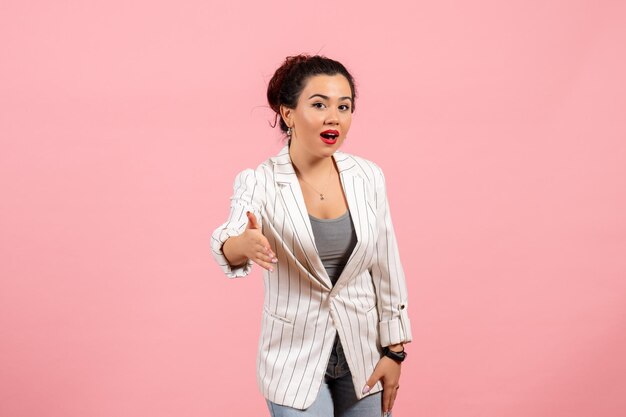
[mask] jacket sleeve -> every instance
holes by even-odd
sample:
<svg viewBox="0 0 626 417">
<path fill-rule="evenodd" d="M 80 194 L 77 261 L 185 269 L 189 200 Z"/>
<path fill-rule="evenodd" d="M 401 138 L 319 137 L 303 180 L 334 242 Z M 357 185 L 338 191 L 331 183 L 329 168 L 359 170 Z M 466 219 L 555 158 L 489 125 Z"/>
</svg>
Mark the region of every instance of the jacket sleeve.
<svg viewBox="0 0 626 417">
<path fill-rule="evenodd" d="M 230 278 L 243 277 L 249 274 L 252 268 L 253 262 L 248 259 L 246 263 L 240 266 L 236 267 L 231 266 L 222 251 L 222 246 L 227 239 L 233 236 L 239 236 L 245 229 L 248 222 L 246 211 L 251 211 L 255 215 L 259 227 L 262 227 L 262 222 L 261 209 L 262 205 L 261 198 L 261 188 L 258 183 L 256 172 L 251 169 L 246 169 L 237 174 L 234 183 L 234 192 L 230 199 L 230 213 L 227 220 L 213 231 L 211 239 L 211 253 L 224 273 Z"/>
<path fill-rule="evenodd" d="M 383 172 L 379 167 L 375 165 L 375 185 L 376 189 L 375 200 L 377 219 L 377 236 L 374 261 L 372 265 L 371 272 L 376 291 L 379 317 L 379 331 L 381 346 L 385 347 L 394 344 L 411 342 L 412 338 L 410 323 L 407 311 L 408 306 L 407 291 L 404 272 L 401 263 L 387 197 L 385 179 Z"/>
</svg>

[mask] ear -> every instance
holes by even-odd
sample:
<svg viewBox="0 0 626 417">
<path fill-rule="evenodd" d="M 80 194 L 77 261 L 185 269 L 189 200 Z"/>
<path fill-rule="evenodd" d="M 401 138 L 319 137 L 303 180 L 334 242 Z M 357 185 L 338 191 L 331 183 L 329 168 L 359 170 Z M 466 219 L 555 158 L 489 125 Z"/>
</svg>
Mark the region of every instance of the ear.
<svg viewBox="0 0 626 417">
<path fill-rule="evenodd" d="M 281 117 L 287 125 L 289 127 L 293 127 L 293 117 L 294 117 L 293 113 L 293 109 L 291 109 L 285 106 L 281 105 L 280 108 Z"/>
</svg>

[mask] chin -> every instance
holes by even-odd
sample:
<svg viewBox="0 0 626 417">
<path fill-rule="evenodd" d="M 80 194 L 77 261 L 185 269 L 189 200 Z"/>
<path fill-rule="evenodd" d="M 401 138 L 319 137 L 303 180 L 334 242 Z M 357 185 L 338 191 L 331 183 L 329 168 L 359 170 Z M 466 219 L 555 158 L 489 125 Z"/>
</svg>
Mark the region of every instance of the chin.
<svg viewBox="0 0 626 417">
<path fill-rule="evenodd" d="M 339 150 L 343 145 L 343 139 L 339 139 L 335 144 L 328 148 L 332 149 L 333 152 Z"/>
<path fill-rule="evenodd" d="M 329 146 L 325 148 L 322 152 L 325 156 L 329 156 L 339 149 L 339 146 L 335 145 L 331 146 Z"/>
</svg>

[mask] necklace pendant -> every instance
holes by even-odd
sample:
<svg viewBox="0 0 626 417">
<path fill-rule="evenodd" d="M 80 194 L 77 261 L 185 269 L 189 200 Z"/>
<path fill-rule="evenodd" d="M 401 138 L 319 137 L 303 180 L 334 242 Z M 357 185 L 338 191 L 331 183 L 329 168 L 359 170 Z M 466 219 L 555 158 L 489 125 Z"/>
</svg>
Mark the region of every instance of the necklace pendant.
<svg viewBox="0 0 626 417">
<path fill-rule="evenodd" d="M 324 195 L 320 193 L 320 200 L 324 200 Z"/>
</svg>

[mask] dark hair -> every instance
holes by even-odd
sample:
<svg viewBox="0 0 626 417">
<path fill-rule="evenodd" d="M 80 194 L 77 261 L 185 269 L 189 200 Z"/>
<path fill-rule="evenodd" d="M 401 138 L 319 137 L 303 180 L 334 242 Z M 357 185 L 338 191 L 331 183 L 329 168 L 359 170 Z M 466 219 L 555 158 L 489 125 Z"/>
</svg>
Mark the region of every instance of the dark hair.
<svg viewBox="0 0 626 417">
<path fill-rule="evenodd" d="M 348 81 L 351 89 L 352 97 L 352 101 L 351 112 L 354 112 L 356 93 L 353 77 L 344 66 L 339 62 L 323 56 L 317 55 L 311 56 L 304 54 L 287 57 L 284 62 L 275 72 L 268 85 L 267 92 L 267 96 L 268 102 L 271 108 L 276 114 L 273 128 L 278 120 L 280 121 L 280 127 L 283 132 L 287 132 L 287 126 L 281 116 L 280 111 L 280 106 L 282 105 L 288 108 L 296 108 L 298 99 L 308 79 L 313 76 L 320 75 L 331 75 L 342 74 Z"/>
</svg>

